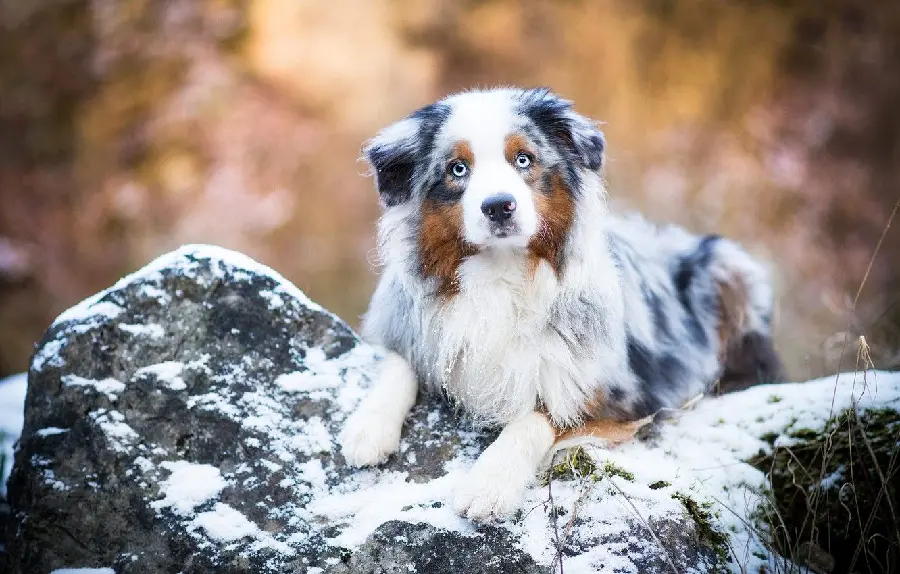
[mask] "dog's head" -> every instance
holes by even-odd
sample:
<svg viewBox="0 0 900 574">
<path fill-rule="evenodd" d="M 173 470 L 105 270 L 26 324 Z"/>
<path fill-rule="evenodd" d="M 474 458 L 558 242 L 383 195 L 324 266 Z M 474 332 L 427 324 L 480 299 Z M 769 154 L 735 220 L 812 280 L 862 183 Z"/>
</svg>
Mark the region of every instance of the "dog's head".
<svg viewBox="0 0 900 574">
<path fill-rule="evenodd" d="M 413 204 L 419 215 L 419 247 L 427 275 L 430 258 L 433 265 L 445 266 L 450 255 L 465 256 L 489 249 L 524 249 L 556 266 L 571 223 L 585 173 L 602 170 L 605 138 L 591 121 L 573 111 L 571 104 L 545 89 L 499 89 L 459 93 L 423 108 L 380 132 L 363 149 L 374 170 L 379 193 L 386 210 Z"/>
</svg>

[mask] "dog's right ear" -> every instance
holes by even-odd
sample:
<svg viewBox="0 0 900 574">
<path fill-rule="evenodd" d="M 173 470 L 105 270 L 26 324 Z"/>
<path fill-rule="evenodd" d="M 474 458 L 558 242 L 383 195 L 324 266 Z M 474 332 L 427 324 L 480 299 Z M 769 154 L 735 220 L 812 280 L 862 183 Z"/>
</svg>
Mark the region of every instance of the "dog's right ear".
<svg viewBox="0 0 900 574">
<path fill-rule="evenodd" d="M 373 168 L 378 192 L 384 205 L 388 207 L 399 205 L 411 198 L 415 160 L 418 149 L 419 130 L 421 122 L 412 117 L 408 117 L 384 129 L 364 146 L 363 153 Z"/>
<path fill-rule="evenodd" d="M 373 168 L 377 187 L 381 200 L 385 206 L 391 207 L 401 204 L 410 199 L 413 190 L 416 165 L 420 158 L 429 154 L 437 130 L 450 111 L 443 104 L 432 104 L 417 111 L 408 117 L 384 129 L 364 146 L 363 153 Z"/>
</svg>

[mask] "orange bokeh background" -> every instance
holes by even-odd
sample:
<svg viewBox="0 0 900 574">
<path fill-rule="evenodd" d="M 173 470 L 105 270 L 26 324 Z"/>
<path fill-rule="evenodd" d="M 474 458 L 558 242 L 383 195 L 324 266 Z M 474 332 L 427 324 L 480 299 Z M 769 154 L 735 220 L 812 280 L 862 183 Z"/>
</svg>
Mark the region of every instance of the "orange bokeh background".
<svg viewBox="0 0 900 574">
<path fill-rule="evenodd" d="M 545 85 L 573 100 L 580 111 L 606 123 L 610 193 L 616 208 L 641 210 L 653 219 L 731 235 L 774 264 L 779 292 L 776 339 L 792 376 L 800 379 L 833 371 L 849 332 L 844 369 L 856 364 L 856 336 L 866 335 L 878 367 L 900 366 L 900 222 L 887 231 L 850 323 L 850 307 L 900 192 L 900 12 L 897 2 L 705 0 L 504 1 L 388 0 L 135 0 L 127 2 L 75 0 L 63 3 L 0 2 L 0 320 L 0 375 L 24 370 L 34 342 L 57 313 L 164 252 L 187 242 L 207 242 L 241 250 L 273 267 L 355 327 L 374 285 L 375 271 L 369 262 L 379 204 L 358 150 L 380 127 L 449 92 L 473 86 Z"/>
</svg>

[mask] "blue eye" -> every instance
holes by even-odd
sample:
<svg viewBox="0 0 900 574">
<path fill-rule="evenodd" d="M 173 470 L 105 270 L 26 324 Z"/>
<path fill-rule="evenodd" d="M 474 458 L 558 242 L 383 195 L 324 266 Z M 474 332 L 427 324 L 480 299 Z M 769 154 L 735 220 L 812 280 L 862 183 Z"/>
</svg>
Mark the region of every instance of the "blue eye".
<svg viewBox="0 0 900 574">
<path fill-rule="evenodd" d="M 453 176 L 457 178 L 461 178 L 465 176 L 468 172 L 468 167 L 465 162 L 458 160 L 453 162 L 450 166 L 450 172 Z"/>
<path fill-rule="evenodd" d="M 521 169 L 525 169 L 531 166 L 532 160 L 529 155 L 524 152 L 520 152 L 516 155 L 515 162 L 516 166 Z"/>
</svg>

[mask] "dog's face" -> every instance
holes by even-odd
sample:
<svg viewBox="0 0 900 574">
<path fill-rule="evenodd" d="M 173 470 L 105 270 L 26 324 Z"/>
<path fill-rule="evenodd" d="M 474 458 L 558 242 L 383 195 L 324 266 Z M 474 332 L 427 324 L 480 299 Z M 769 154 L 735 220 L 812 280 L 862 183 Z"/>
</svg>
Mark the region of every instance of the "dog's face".
<svg viewBox="0 0 900 574">
<path fill-rule="evenodd" d="M 434 275 L 442 275 L 441 269 L 463 257 L 488 249 L 525 249 L 554 263 L 572 221 L 584 171 L 598 171 L 602 168 L 604 139 L 592 122 L 572 111 L 570 103 L 545 90 L 500 89 L 459 93 L 423 108 L 386 129 L 368 143 L 364 151 L 374 169 L 382 202 L 387 210 L 412 203 L 419 211 L 419 247 L 426 275 L 431 267 Z"/>
</svg>

